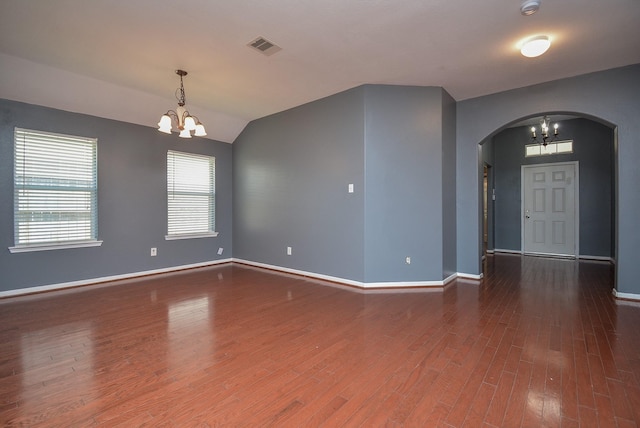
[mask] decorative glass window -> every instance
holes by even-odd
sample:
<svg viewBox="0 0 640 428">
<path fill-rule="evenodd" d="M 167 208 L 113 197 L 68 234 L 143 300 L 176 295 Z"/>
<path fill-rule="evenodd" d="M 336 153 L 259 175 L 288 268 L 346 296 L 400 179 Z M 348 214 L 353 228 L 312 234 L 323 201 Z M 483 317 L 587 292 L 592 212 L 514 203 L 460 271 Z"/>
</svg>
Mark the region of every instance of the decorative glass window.
<svg viewBox="0 0 640 428">
<path fill-rule="evenodd" d="M 563 141 L 551 142 L 545 146 L 541 144 L 537 143 L 533 144 L 529 144 L 525 146 L 525 156 L 528 157 L 548 155 L 559 154 L 573 153 L 573 140 L 567 140 Z"/>
</svg>

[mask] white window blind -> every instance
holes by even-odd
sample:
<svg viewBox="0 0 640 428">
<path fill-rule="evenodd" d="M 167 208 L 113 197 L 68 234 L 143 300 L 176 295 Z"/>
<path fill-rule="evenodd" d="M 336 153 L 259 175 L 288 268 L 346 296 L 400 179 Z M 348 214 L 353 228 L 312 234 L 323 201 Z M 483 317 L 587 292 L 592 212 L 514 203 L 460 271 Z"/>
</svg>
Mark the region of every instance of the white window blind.
<svg viewBox="0 0 640 428">
<path fill-rule="evenodd" d="M 168 232 L 167 239 L 184 237 L 215 236 L 215 157 L 191 154 L 173 151 L 168 151 L 167 158 L 168 212 Z"/>
<path fill-rule="evenodd" d="M 16 247 L 51 245 L 87 241 L 95 241 L 97 237 L 97 139 L 65 135 L 15 128 L 14 137 L 14 236 Z"/>
</svg>

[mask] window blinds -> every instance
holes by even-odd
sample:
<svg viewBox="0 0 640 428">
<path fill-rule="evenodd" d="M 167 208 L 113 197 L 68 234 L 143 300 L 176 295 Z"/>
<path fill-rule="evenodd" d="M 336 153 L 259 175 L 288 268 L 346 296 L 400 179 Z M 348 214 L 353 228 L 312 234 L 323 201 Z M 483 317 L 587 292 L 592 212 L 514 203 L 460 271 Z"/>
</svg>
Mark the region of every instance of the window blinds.
<svg viewBox="0 0 640 428">
<path fill-rule="evenodd" d="M 97 240 L 97 139 L 71 136 L 16 128 L 14 135 L 14 237 L 16 246 L 51 244 Z"/>
<path fill-rule="evenodd" d="M 215 230 L 215 157 L 191 154 L 173 151 L 168 151 L 167 160 L 168 232 L 168 236 L 212 234 Z"/>
</svg>

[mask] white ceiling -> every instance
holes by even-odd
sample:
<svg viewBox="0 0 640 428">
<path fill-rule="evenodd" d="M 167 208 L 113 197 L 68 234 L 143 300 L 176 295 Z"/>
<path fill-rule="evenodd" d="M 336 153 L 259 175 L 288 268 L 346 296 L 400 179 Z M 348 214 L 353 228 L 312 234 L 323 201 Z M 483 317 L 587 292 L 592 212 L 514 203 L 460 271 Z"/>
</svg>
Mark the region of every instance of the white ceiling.
<svg viewBox="0 0 640 428">
<path fill-rule="evenodd" d="M 640 62 L 640 0 L 544 0 L 540 10 L 529 18 L 519 14 L 520 0 L 171 0 L 0 0 L 0 53 L 39 65 L 50 67 L 162 99 L 171 99 L 180 81 L 173 71 L 181 67 L 190 73 L 185 79 L 187 106 L 194 115 L 205 116 L 201 111 L 247 122 L 366 83 L 433 86 L 443 86 L 456 101 L 561 78 Z M 523 37 L 545 33 L 553 39 L 551 49 L 539 59 L 521 57 L 516 46 Z M 245 45 L 260 35 L 279 45 L 282 51 L 266 57 Z M 239 131 L 223 132 L 206 123 L 211 138 L 232 141 Z M 155 103 L 154 118 L 176 104 Z"/>
</svg>

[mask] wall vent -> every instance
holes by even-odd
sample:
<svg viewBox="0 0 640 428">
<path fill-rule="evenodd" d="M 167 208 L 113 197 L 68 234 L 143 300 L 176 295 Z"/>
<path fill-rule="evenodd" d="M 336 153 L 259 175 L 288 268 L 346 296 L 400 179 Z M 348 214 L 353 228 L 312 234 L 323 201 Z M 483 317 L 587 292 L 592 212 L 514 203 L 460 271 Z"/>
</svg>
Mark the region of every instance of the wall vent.
<svg viewBox="0 0 640 428">
<path fill-rule="evenodd" d="M 259 37 L 246 44 L 250 47 L 258 51 L 267 56 L 273 55 L 275 53 L 283 49 L 263 37 Z"/>
</svg>

